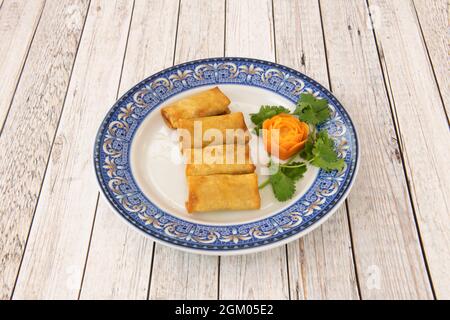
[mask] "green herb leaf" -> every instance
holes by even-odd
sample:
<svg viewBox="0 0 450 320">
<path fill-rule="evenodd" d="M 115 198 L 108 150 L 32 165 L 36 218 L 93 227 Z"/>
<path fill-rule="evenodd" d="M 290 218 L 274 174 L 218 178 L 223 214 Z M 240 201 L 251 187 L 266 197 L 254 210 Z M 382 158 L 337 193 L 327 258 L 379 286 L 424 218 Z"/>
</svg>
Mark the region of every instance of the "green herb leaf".
<svg viewBox="0 0 450 320">
<path fill-rule="evenodd" d="M 302 178 L 304 174 L 307 170 L 307 167 L 305 163 L 301 162 L 292 162 L 292 163 L 281 165 L 281 172 L 294 181 L 297 181 Z"/>
<path fill-rule="evenodd" d="M 306 143 L 304 147 L 300 153 L 300 156 L 304 159 L 310 161 L 314 156 L 313 152 L 314 142 L 314 138 L 312 134 L 310 134 Z"/>
<path fill-rule="evenodd" d="M 294 112 L 294 114 L 298 116 L 300 120 L 313 125 L 317 125 L 327 120 L 330 116 L 330 110 L 328 107 L 328 101 L 325 99 L 318 99 L 313 95 L 309 93 L 302 93 L 298 101 L 297 102 L 297 106 Z"/>
<path fill-rule="evenodd" d="M 273 106 L 265 105 L 260 107 L 260 109 L 258 113 L 256 113 L 250 114 L 251 120 L 256 126 L 254 130 L 257 135 L 259 135 L 260 130 L 264 121 L 271 118 L 276 115 L 282 113 L 290 113 L 290 110 L 282 106 Z"/>
<path fill-rule="evenodd" d="M 285 201 L 291 199 L 295 192 L 295 182 L 284 173 L 280 167 L 276 164 L 271 163 L 270 166 L 269 171 L 275 171 L 275 173 L 271 174 L 269 179 L 275 196 L 279 201 Z"/>
<path fill-rule="evenodd" d="M 318 133 L 316 126 L 330 118 L 331 113 L 326 99 L 318 99 L 311 94 L 307 93 L 302 93 L 298 101 L 296 109 L 293 114 L 299 117 L 300 120 L 309 124 L 311 130 L 307 141 L 304 148 L 300 153 L 300 156 L 314 165 L 327 171 L 334 170 L 342 170 L 345 164 L 343 159 L 339 158 L 335 148 L 334 142 L 325 130 Z M 296 189 L 296 181 L 302 178 L 307 169 L 306 163 L 298 161 L 296 162 L 290 162 L 297 156 L 293 156 L 287 163 L 283 164 L 274 163 L 270 160 L 269 167 L 269 171 L 271 174 L 267 180 L 258 187 L 263 188 L 269 183 L 272 187 L 274 194 L 278 201 L 285 201 L 291 199 L 295 193 Z M 255 126 L 255 133 L 259 135 L 264 121 L 272 117 L 281 113 L 291 113 L 287 108 L 280 106 L 266 106 L 261 107 L 258 113 L 251 114 L 251 119 Z"/>
<path fill-rule="evenodd" d="M 290 199 L 291 199 L 295 192 L 295 182 L 280 171 L 279 171 L 275 174 L 270 176 L 270 180 L 275 197 L 280 201 L 286 201 Z"/>
<path fill-rule="evenodd" d="M 336 170 L 342 170 L 344 166 L 344 159 L 339 159 L 336 150 L 335 152 L 334 142 L 329 136 L 325 130 L 318 133 L 316 142 L 315 142 L 312 150 L 313 158 L 311 161 L 312 164 L 323 169 L 327 171 Z"/>
</svg>

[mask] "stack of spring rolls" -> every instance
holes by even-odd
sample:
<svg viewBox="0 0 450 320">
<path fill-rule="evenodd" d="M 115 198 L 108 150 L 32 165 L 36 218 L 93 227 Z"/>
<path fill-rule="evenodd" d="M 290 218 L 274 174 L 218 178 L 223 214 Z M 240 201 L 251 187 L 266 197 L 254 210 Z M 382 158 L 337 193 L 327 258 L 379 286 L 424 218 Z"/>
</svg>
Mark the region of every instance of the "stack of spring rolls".
<svg viewBox="0 0 450 320">
<path fill-rule="evenodd" d="M 176 101 L 161 109 L 161 113 L 168 126 L 179 130 L 182 153 L 186 158 L 186 173 L 188 188 L 188 199 L 186 203 L 186 208 L 189 213 L 222 210 L 247 210 L 260 208 L 260 197 L 258 189 L 258 183 L 254 165 L 251 161 L 248 142 L 250 137 L 242 112 L 230 113 L 229 106 L 231 100 L 216 87 Z"/>
</svg>

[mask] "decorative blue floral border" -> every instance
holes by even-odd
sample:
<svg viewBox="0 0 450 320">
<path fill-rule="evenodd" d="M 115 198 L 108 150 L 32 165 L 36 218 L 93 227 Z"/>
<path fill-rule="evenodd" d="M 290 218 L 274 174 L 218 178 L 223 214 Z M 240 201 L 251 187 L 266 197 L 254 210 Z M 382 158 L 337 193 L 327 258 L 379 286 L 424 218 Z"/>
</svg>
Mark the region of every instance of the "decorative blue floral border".
<svg viewBox="0 0 450 320">
<path fill-rule="evenodd" d="M 132 88 L 115 103 L 100 126 L 95 142 L 94 153 L 94 161 L 97 178 L 103 192 L 110 203 L 127 221 L 147 234 L 170 244 L 200 250 L 213 250 L 227 251 L 258 247 L 274 243 L 295 235 L 309 228 L 325 217 L 346 193 L 355 175 L 358 158 L 358 147 L 355 129 L 347 113 L 335 97 L 325 88 L 302 73 L 278 64 L 260 60 L 244 58 L 211 58 L 186 63 L 169 68 L 149 77 Z M 327 131 L 335 140 L 339 154 L 345 161 L 345 168 L 341 171 L 326 172 L 321 170 L 309 190 L 294 204 L 270 217 L 255 222 L 226 226 L 220 226 L 194 223 L 181 219 L 161 210 L 148 199 L 139 188 L 132 175 L 130 167 L 129 151 L 134 134 L 147 115 L 169 98 L 179 93 L 201 86 L 235 84 L 259 87 L 272 91 L 295 103 L 302 92 L 309 92 L 323 98 L 328 98 L 333 117 L 318 129 Z"/>
</svg>

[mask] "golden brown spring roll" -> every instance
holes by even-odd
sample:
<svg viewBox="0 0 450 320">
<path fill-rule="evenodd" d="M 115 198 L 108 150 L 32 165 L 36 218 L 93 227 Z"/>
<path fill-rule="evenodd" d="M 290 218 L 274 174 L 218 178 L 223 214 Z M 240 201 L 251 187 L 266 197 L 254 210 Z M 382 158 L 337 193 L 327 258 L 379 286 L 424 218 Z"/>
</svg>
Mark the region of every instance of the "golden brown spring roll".
<svg viewBox="0 0 450 320">
<path fill-rule="evenodd" d="M 239 175 L 228 175 L 224 174 L 219 175 L 197 176 L 187 176 L 189 195 L 186 204 L 187 211 L 190 213 L 195 212 L 202 212 L 220 210 L 248 210 L 260 208 L 260 199 L 257 175 L 254 173 Z"/>
<path fill-rule="evenodd" d="M 240 174 L 251 173 L 255 171 L 255 167 L 250 158 L 250 152 L 248 144 L 242 145 L 237 144 L 231 145 L 220 145 L 210 146 L 200 149 L 186 149 L 184 154 L 186 157 L 187 162 L 186 169 L 186 175 L 189 176 L 220 174 Z"/>
<path fill-rule="evenodd" d="M 232 144 L 236 143 L 240 144 L 244 144 L 248 142 L 250 137 L 242 112 L 237 112 L 226 115 L 189 119 L 180 119 L 178 123 L 179 127 L 180 140 L 182 149 L 195 148 L 201 148 L 210 145 Z"/>
<path fill-rule="evenodd" d="M 186 119 L 210 116 L 226 114 L 230 113 L 228 106 L 230 102 L 229 98 L 225 95 L 222 92 L 218 87 L 214 87 L 214 88 L 180 99 L 161 109 L 161 113 L 168 126 L 172 128 L 178 128 L 178 123 L 180 119 Z"/>
</svg>

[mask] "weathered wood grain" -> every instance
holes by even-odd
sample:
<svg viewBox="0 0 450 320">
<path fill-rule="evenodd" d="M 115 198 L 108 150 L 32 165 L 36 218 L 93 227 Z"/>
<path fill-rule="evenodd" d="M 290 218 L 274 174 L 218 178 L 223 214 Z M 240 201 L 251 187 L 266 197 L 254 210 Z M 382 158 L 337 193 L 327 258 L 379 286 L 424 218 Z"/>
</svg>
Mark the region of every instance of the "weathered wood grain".
<svg viewBox="0 0 450 320">
<path fill-rule="evenodd" d="M 286 253 L 286 247 L 282 246 L 265 252 L 241 256 L 226 256 L 221 258 L 220 265 L 220 286 L 219 299 L 289 299 Z M 231 56 L 254 57 L 274 61 L 275 57 L 272 5 L 271 1 L 261 0 L 255 1 L 227 0 L 225 54 Z"/>
<path fill-rule="evenodd" d="M 361 161 L 359 173 L 348 199 L 348 205 L 356 263 L 362 299 L 426 299 L 432 297 L 415 224 L 394 127 L 389 108 L 389 103 L 372 31 L 368 22 L 369 17 L 365 3 L 361 1 L 320 1 L 326 44 L 331 86 L 334 92 L 349 112 L 358 130 L 361 153 Z"/>
<path fill-rule="evenodd" d="M 395 114 L 396 124 L 399 130 L 404 162 L 423 246 L 435 292 L 437 298 L 450 299 L 450 174 L 450 163 L 448 159 L 450 147 L 450 138 L 448 124 L 435 80 L 420 33 L 412 3 L 408 1 L 377 1 L 370 1 L 371 5 L 378 6 L 381 15 L 379 24 L 375 23 L 375 33 L 377 37 L 379 52 L 391 102 Z"/>
<path fill-rule="evenodd" d="M 149 298 L 154 299 L 217 299 L 218 271 L 218 257 L 203 256 L 182 252 L 155 243 L 155 250 Z M 177 39 L 176 43 L 175 64 L 195 59 L 218 56 L 223 56 L 224 30 L 224 1 L 191 0 L 181 2 Z"/>
<path fill-rule="evenodd" d="M 67 11 L 68 1 L 55 1 L 47 4 L 42 15 L 42 20 L 38 27 L 12 104 L 0 138 L 0 195 L 0 298 L 10 298 L 13 289 L 34 211 L 53 139 L 63 104 L 87 9 L 87 1 L 70 1 L 73 10 Z M 2 10 L 6 8 L 6 2 Z"/>
<path fill-rule="evenodd" d="M 98 190 L 92 168 L 92 144 L 100 122 L 116 98 L 129 27 L 133 2 L 124 0 L 118 1 L 91 1 L 86 24 L 74 67 L 60 124 L 55 139 L 35 216 L 13 298 L 18 299 L 28 298 L 65 299 L 74 299 L 78 297 L 83 273 L 98 195 Z"/>
<path fill-rule="evenodd" d="M 81 294 L 81 299 L 147 299 L 153 248 L 153 242 L 129 226 L 115 214 L 101 195 L 97 211 L 85 274 Z M 134 7 L 128 42 L 119 93 L 121 95 L 138 82 L 148 76 L 162 69 L 172 65 L 173 59 L 179 0 L 154 0 L 149 7 L 147 0 L 137 0 Z"/>
<path fill-rule="evenodd" d="M 450 65 L 449 52 L 450 48 L 449 31 L 449 9 L 450 11 L 449 2 L 445 0 L 432 1 L 418 0 L 414 0 L 414 3 L 427 49 L 438 84 L 447 113 L 447 117 L 450 112 L 450 79 L 449 75 Z M 414 29 L 408 32 L 414 32 L 418 29 Z"/>
<path fill-rule="evenodd" d="M 354 266 L 350 236 L 345 205 L 343 204 L 341 208 L 319 228 L 298 241 L 288 245 L 288 257 L 290 281 L 291 299 L 336 299 L 355 300 L 359 298 L 358 289 Z"/>
<path fill-rule="evenodd" d="M 2 127 L 12 100 L 31 42 L 45 3 L 45 0 L 29 1 L 12 1 L 8 0 L 4 5 L 0 3 L 0 66 L 0 128 Z"/>
<path fill-rule="evenodd" d="M 286 249 L 285 245 L 277 248 L 254 254 L 249 254 L 237 256 L 227 256 L 221 257 L 220 264 L 220 286 L 219 299 L 289 299 L 288 278 L 287 272 Z"/>
<path fill-rule="evenodd" d="M 150 299 L 216 299 L 218 288 L 218 258 L 212 256 L 198 255 L 186 253 L 159 244 L 155 244 L 155 250 L 152 276 L 150 284 Z"/>
<path fill-rule="evenodd" d="M 358 290 L 352 254 L 351 242 L 346 209 L 344 204 L 328 221 L 316 230 L 295 242 L 288 244 L 288 261 L 290 281 L 291 298 L 296 299 L 358 299 Z M 281 0 L 274 0 L 275 31 L 277 62 L 294 68 L 301 71 L 328 87 L 327 67 L 318 0 L 301 0 L 297 1 Z"/>
<path fill-rule="evenodd" d="M 376 29 L 373 33 L 365 1 L 309 0 L 245 0 L 182 0 L 175 57 L 176 63 L 199 58 L 223 55 L 224 43 L 227 55 L 256 57 L 279 62 L 303 71 L 327 86 L 326 62 L 328 58 L 331 87 L 351 115 L 358 129 L 362 152 L 362 164 L 358 178 L 348 201 L 349 222 L 344 206 L 321 227 L 300 240 L 275 250 L 247 256 L 214 258 L 183 253 L 157 244 L 151 268 L 153 243 L 115 217 L 99 194 L 91 167 L 92 139 L 102 118 L 115 100 L 119 83 L 121 93 L 146 76 L 172 64 L 178 2 L 136 0 L 132 19 L 133 1 L 92 0 L 89 15 L 76 62 L 73 66 L 86 15 L 89 0 L 53 1 L 24 1 L 0 0 L 0 125 L 4 124 L 0 147 L 0 299 L 17 298 L 126 298 L 134 299 L 213 298 L 358 298 L 348 222 L 351 226 L 356 264 L 362 298 L 433 298 L 419 239 L 419 232 L 436 298 L 449 298 L 449 194 L 450 190 L 449 163 L 446 158 L 449 148 L 447 111 L 450 97 L 448 74 L 448 15 L 445 1 L 404 1 L 368 0 Z M 35 220 L 27 243 L 27 235 L 36 209 Z M 52 147 L 63 105 L 64 112 Z M 19 267 L 21 271 L 14 291 L 15 281 Z M 324 40 L 321 29 L 321 17 L 324 25 Z M 227 19 L 224 37 L 225 7 Z M 131 28 L 126 48 L 129 24 Z"/>
<path fill-rule="evenodd" d="M 271 61 L 275 61 L 275 48 L 273 22 L 272 4 L 270 0 L 258 0 L 254 1 L 246 0 L 242 1 L 238 0 L 227 0 L 226 25 L 226 33 L 225 54 L 228 56 L 253 57 Z"/>
</svg>

